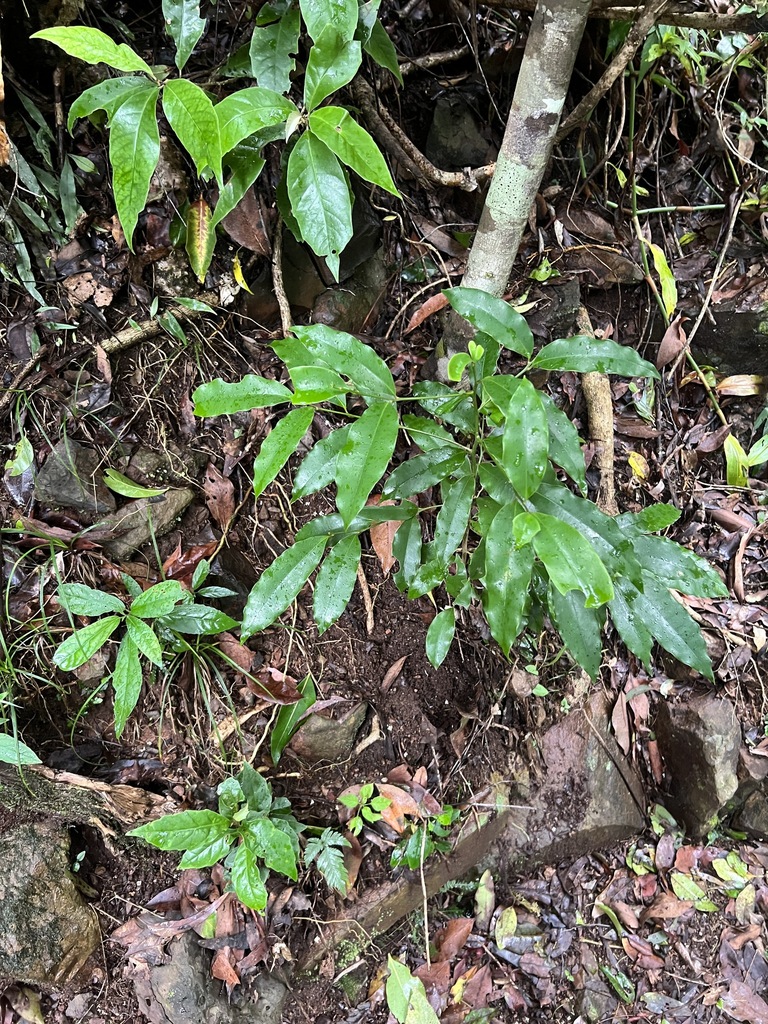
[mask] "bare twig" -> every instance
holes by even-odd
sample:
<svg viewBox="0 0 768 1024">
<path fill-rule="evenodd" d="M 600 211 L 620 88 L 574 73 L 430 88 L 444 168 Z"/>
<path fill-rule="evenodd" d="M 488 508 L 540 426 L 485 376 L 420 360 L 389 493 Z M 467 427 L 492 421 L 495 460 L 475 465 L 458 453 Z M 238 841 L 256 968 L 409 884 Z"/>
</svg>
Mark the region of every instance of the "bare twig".
<svg viewBox="0 0 768 1024">
<path fill-rule="evenodd" d="M 369 588 L 367 582 L 362 565 L 360 562 L 357 571 L 357 578 L 363 598 L 363 602 L 366 612 L 366 630 L 368 635 L 372 635 L 375 625 L 374 610 Z"/>
<path fill-rule="evenodd" d="M 595 447 L 595 461 L 599 475 L 599 482 L 596 503 L 601 510 L 609 515 L 617 515 L 619 510 L 615 494 L 614 467 L 614 431 L 612 398 L 608 374 L 597 372 L 590 372 L 581 374 L 582 389 L 587 407 L 590 437 Z M 577 326 L 580 333 L 592 337 L 594 333 L 589 315 L 582 305 L 577 315 Z"/>
<path fill-rule="evenodd" d="M 418 70 L 429 70 L 460 59 L 472 53 L 470 47 L 465 45 L 447 51 L 435 52 L 419 57 L 413 57 L 399 65 L 400 71 L 404 77 Z"/>
<path fill-rule="evenodd" d="M 40 347 L 39 351 L 29 358 L 19 370 L 6 390 L 4 395 L 0 399 L 0 417 L 4 416 L 8 411 L 17 395 L 18 390 L 20 386 L 29 374 L 33 372 L 38 363 L 47 356 L 49 347 L 47 344 Z"/>
<path fill-rule="evenodd" d="M 282 260 L 283 252 L 283 217 L 278 215 L 276 228 L 274 234 L 272 250 L 273 251 L 272 262 L 273 285 L 279 308 L 283 334 L 287 337 L 292 326 L 292 320 L 290 307 L 287 297 L 284 284 Z"/>
<path fill-rule="evenodd" d="M 134 327 L 129 327 L 102 341 L 100 345 L 109 356 L 123 351 L 143 341 L 159 335 L 163 330 L 163 326 L 156 317 Z M 180 304 L 168 308 L 165 312 L 170 313 L 179 320 L 193 320 L 203 315 L 206 311 L 197 310 Z M 216 295 L 205 293 L 196 299 L 208 305 L 214 305 L 218 301 Z"/>
<path fill-rule="evenodd" d="M 731 14 L 719 14 L 711 11 L 693 12 L 680 4 L 675 4 L 664 13 L 664 23 L 673 26 L 728 32 L 740 31 L 757 33 L 768 31 L 768 18 L 752 12 Z M 646 0 L 627 0 L 620 4 L 603 0 L 595 0 L 589 17 L 612 20 L 631 21 L 644 4 Z M 537 0 L 484 0 L 486 6 L 530 12 L 535 10 Z"/>
<path fill-rule="evenodd" d="M 662 11 L 667 6 L 668 0 L 651 0 L 648 4 L 640 9 L 640 13 L 627 35 L 626 39 L 599 80 L 562 123 L 556 135 L 557 144 L 578 127 L 582 125 L 599 101 L 611 88 L 617 79 L 622 75 L 649 32 L 653 27 Z"/>
</svg>

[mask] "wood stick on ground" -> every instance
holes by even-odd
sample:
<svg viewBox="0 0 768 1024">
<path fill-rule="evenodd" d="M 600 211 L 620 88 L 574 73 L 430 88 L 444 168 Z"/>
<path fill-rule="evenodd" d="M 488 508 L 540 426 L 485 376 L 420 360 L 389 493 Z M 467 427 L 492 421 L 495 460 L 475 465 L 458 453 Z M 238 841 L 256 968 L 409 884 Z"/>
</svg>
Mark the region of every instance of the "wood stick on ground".
<svg viewBox="0 0 768 1024">
<path fill-rule="evenodd" d="M 369 636 L 372 634 L 375 626 L 375 621 L 373 604 L 362 564 L 360 563 L 357 570 L 357 578 L 360 588 L 366 613 L 366 630 Z"/>
<path fill-rule="evenodd" d="M 159 335 L 164 329 L 156 317 L 134 327 L 128 327 L 111 337 L 101 342 L 101 347 L 109 356 L 123 351 L 143 341 Z M 165 312 L 171 313 L 179 320 L 193 320 L 203 315 L 206 311 L 196 310 L 180 304 L 169 307 Z M 196 297 L 198 301 L 214 306 L 218 301 L 217 297 L 209 292 Z"/>
<path fill-rule="evenodd" d="M 287 337 L 292 326 L 292 319 L 290 305 L 285 291 L 282 260 L 283 254 L 283 218 L 279 214 L 273 240 L 272 272 L 274 292 L 278 303 L 283 334 Z"/>
<path fill-rule="evenodd" d="M 4 416 L 10 408 L 22 383 L 35 369 L 38 363 L 47 356 L 49 347 L 47 344 L 42 346 L 39 350 L 26 361 L 16 374 L 0 400 L 0 417 Z"/>
<path fill-rule="evenodd" d="M 668 0 L 652 0 L 640 10 L 640 14 L 630 29 L 624 42 L 599 80 L 562 123 L 556 135 L 556 143 L 560 142 L 578 127 L 582 126 L 600 100 L 611 88 L 615 82 L 623 73 L 668 4 Z"/>
<path fill-rule="evenodd" d="M 614 430 L 612 397 L 608 375 L 600 372 L 590 372 L 581 374 L 582 388 L 587 407 L 590 438 L 595 447 L 595 461 L 599 474 L 599 481 L 596 503 L 603 512 L 609 515 L 617 515 L 619 511 L 615 493 L 614 468 Z M 588 312 L 581 305 L 577 318 L 577 328 L 580 334 L 595 337 Z"/>
</svg>

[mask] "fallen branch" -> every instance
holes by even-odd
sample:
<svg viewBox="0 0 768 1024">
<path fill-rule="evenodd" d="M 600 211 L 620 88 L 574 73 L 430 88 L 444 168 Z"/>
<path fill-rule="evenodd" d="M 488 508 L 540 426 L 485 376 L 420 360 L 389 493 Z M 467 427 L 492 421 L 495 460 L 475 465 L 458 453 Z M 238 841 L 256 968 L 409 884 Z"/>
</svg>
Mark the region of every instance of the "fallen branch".
<svg viewBox="0 0 768 1024">
<path fill-rule="evenodd" d="M 123 351 L 143 341 L 159 335 L 164 329 L 158 318 L 156 317 L 134 327 L 126 328 L 113 336 L 101 342 L 101 347 L 109 356 Z M 203 315 L 205 311 L 198 310 L 180 304 L 169 307 L 165 312 L 173 314 L 179 320 L 193 320 Z M 211 305 L 217 302 L 216 296 L 207 293 L 198 297 L 198 301 Z"/>
<path fill-rule="evenodd" d="M 598 372 L 590 372 L 581 374 L 582 388 L 587 407 L 590 439 L 595 447 L 594 459 L 599 475 L 599 480 L 596 504 L 607 515 L 617 515 L 619 510 L 615 494 L 614 468 L 615 464 L 613 407 L 609 378 L 607 374 Z M 589 316 L 585 308 L 581 306 L 577 315 L 577 327 L 580 334 L 595 337 Z"/>
</svg>

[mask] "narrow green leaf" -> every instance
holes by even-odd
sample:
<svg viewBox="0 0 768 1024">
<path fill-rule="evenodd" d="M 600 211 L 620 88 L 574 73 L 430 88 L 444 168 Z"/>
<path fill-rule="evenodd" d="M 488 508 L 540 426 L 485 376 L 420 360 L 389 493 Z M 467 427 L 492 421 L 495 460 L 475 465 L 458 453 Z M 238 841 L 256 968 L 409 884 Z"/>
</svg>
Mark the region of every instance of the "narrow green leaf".
<svg viewBox="0 0 768 1024">
<path fill-rule="evenodd" d="M 311 675 L 307 675 L 298 688 L 303 697 L 297 703 L 280 707 L 270 734 L 270 753 L 275 766 L 279 761 L 283 751 L 299 727 L 302 717 L 316 703 L 316 688 Z"/>
<path fill-rule="evenodd" d="M 0 762 L 20 766 L 37 764 L 41 763 L 40 759 L 31 748 L 16 737 L 5 733 L 0 733 Z"/>
<path fill-rule="evenodd" d="M 654 243 L 646 243 L 650 248 L 655 268 L 660 278 L 662 300 L 667 317 L 671 318 L 677 304 L 678 298 L 676 282 L 668 263 L 663 249 Z"/>
<path fill-rule="evenodd" d="M 421 566 L 421 557 L 423 540 L 420 521 L 417 515 L 403 524 L 397 531 L 393 540 L 392 549 L 393 556 L 399 561 L 399 567 L 393 577 L 397 587 L 401 591 L 407 591 L 413 583 Z"/>
<path fill-rule="evenodd" d="M 269 89 L 281 94 L 289 92 L 291 85 L 291 76 L 296 66 L 294 58 L 298 50 L 300 27 L 300 14 L 297 8 L 290 6 L 278 20 L 272 24 L 254 28 L 249 47 L 249 55 L 251 71 L 259 86 Z"/>
<path fill-rule="evenodd" d="M 412 503 L 404 501 L 397 505 L 368 505 L 363 507 L 348 526 L 339 513 L 318 517 L 303 526 L 296 535 L 296 541 L 322 536 L 336 540 L 350 533 L 362 533 L 373 524 L 391 521 L 407 521 L 417 514 L 418 508 Z"/>
<path fill-rule="evenodd" d="M 646 668 L 650 668 L 650 662 L 653 637 L 641 617 L 638 605 L 640 592 L 631 580 L 618 578 L 615 582 L 615 595 L 609 606 L 612 621 L 623 641 L 631 652 L 637 656 Z"/>
<path fill-rule="evenodd" d="M 355 122 L 347 110 L 334 106 L 326 106 L 311 113 L 309 117 L 309 129 L 344 163 L 365 180 L 379 186 L 396 196 L 399 195 L 383 156 L 378 146 L 368 132 Z"/>
<path fill-rule="evenodd" d="M 314 617 L 321 635 L 338 619 L 348 604 L 354 588 L 361 556 L 361 547 L 358 534 L 354 534 L 342 539 L 330 549 L 318 573 L 315 584 L 313 604 Z"/>
<path fill-rule="evenodd" d="M 730 487 L 747 487 L 749 482 L 749 464 L 747 454 L 738 439 L 732 435 L 728 435 L 725 439 L 723 447 L 726 459 L 727 483 Z"/>
<path fill-rule="evenodd" d="M 176 606 L 169 612 L 163 615 L 160 622 L 161 626 L 179 633 L 194 635 L 215 635 L 237 627 L 238 622 L 223 612 L 209 606 L 185 603 Z"/>
<path fill-rule="evenodd" d="M 365 503 L 373 488 L 380 480 L 391 460 L 397 439 L 399 424 L 397 409 L 391 401 L 372 404 L 355 422 L 350 425 L 346 443 L 339 454 L 336 465 L 337 505 L 345 525 L 349 525 Z"/>
<path fill-rule="evenodd" d="M 142 90 L 134 90 L 114 109 L 109 122 L 110 129 L 109 150 L 113 176 L 113 189 L 118 216 L 129 248 L 133 251 L 133 236 L 139 215 L 146 204 L 151 178 L 159 160 L 160 144 L 156 113 L 158 87 L 147 82 Z"/>
<path fill-rule="evenodd" d="M 126 497 L 135 498 L 150 498 L 164 494 L 168 488 L 153 488 L 143 487 L 116 470 L 110 468 L 104 472 L 104 484 L 116 493 Z"/>
<path fill-rule="evenodd" d="M 294 409 L 280 420 L 263 441 L 253 466 L 253 499 L 257 499 L 275 478 L 290 457 L 295 452 L 299 442 L 311 425 L 314 415 L 314 408 Z"/>
<path fill-rule="evenodd" d="M 310 494 L 315 493 L 333 482 L 336 474 L 336 461 L 339 453 L 347 442 L 349 431 L 349 426 L 338 428 L 317 442 L 304 459 L 296 471 L 291 499 L 295 501 Z"/>
<path fill-rule="evenodd" d="M 319 563 L 326 545 L 326 537 L 298 541 L 282 553 L 263 573 L 250 592 L 244 611 L 241 638 L 246 641 L 251 635 L 268 627 L 288 608 L 306 583 L 309 577 Z"/>
<path fill-rule="evenodd" d="M 247 375 L 238 382 L 228 383 L 218 378 L 202 385 L 193 392 L 194 414 L 200 417 L 209 417 L 223 415 L 232 415 L 238 412 L 291 402 L 292 392 L 279 382 L 254 375 Z"/>
<path fill-rule="evenodd" d="M 69 26 L 44 29 L 34 33 L 30 38 L 43 40 L 53 43 L 70 55 L 91 64 L 104 63 L 118 70 L 127 72 L 140 71 L 153 76 L 152 68 L 126 44 L 117 44 L 108 36 L 98 29 L 81 26 Z"/>
<path fill-rule="evenodd" d="M 156 635 L 150 626 L 141 619 L 133 615 L 128 615 L 126 621 L 127 633 L 141 654 L 158 667 L 162 667 L 163 662 L 161 645 Z"/>
<path fill-rule="evenodd" d="M 466 451 L 454 439 L 448 431 L 432 419 L 427 417 L 410 414 L 403 414 L 402 419 L 403 426 L 414 441 L 423 451 L 428 452 L 438 448 L 460 449 Z"/>
<path fill-rule="evenodd" d="M 503 300 L 479 289 L 460 287 L 443 290 L 452 307 L 478 330 L 489 335 L 502 346 L 526 357 L 530 357 L 533 347 L 533 336 L 525 319 Z"/>
<path fill-rule="evenodd" d="M 140 695 L 143 678 L 142 670 L 137 647 L 130 635 L 125 635 L 122 640 L 119 647 L 112 676 L 112 685 L 114 692 L 114 713 L 115 735 L 119 741 L 128 718 L 135 708 Z"/>
<path fill-rule="evenodd" d="M 329 26 L 333 27 L 338 35 L 344 40 L 352 40 L 356 29 L 358 18 L 358 5 L 357 0 L 300 0 L 300 9 L 310 37 L 314 42 L 318 39 L 324 30 Z"/>
<path fill-rule="evenodd" d="M 608 339 L 599 339 L 589 336 L 575 336 L 567 339 L 558 339 L 543 347 L 531 363 L 532 368 L 581 372 L 598 372 L 618 374 L 629 377 L 639 376 L 659 379 L 659 373 L 653 365 L 639 356 L 632 348 L 620 345 Z"/>
<path fill-rule="evenodd" d="M 173 40 L 176 47 L 176 66 L 181 72 L 202 35 L 206 24 L 205 19 L 200 17 L 200 7 L 199 0 L 162 0 L 162 9 L 168 33 Z"/>
<path fill-rule="evenodd" d="M 534 556 L 532 546 L 516 549 L 510 543 L 513 522 L 519 511 L 519 505 L 515 502 L 502 507 L 492 521 L 485 539 L 486 548 L 483 605 L 491 633 L 506 656 L 522 627 L 523 615 L 528 599 Z"/>
<path fill-rule="evenodd" d="M 728 598 L 729 590 L 717 572 L 706 561 L 684 547 L 666 538 L 643 535 L 634 539 L 633 548 L 645 571 L 651 573 L 668 588 L 698 597 L 707 598 Z"/>
<path fill-rule="evenodd" d="M 548 603 L 549 611 L 568 651 L 574 659 L 588 674 L 594 681 L 597 677 L 602 659 L 602 627 L 605 617 L 602 609 L 587 608 L 582 594 L 575 590 L 563 594 L 550 583 L 548 594 Z"/>
<path fill-rule="evenodd" d="M 632 606 L 633 612 L 661 646 L 679 661 L 697 671 L 714 683 L 713 671 L 701 630 L 680 603 L 674 599 L 665 585 L 650 574 L 644 574 L 643 591 L 638 593 Z"/>
<path fill-rule="evenodd" d="M 204 176 L 206 172 L 211 171 L 221 187 L 222 183 L 222 162 L 223 150 L 218 116 L 210 99 L 201 88 L 189 80 L 181 78 L 168 80 L 164 87 L 162 98 L 163 111 L 182 145 L 193 159 L 198 176 Z"/>
<path fill-rule="evenodd" d="M 680 517 L 680 510 L 669 504 L 658 503 L 647 507 L 630 517 L 636 528 L 644 532 L 653 533 L 662 530 L 675 523 Z M 620 515 L 619 522 L 623 521 L 624 517 Z"/>
<path fill-rule="evenodd" d="M 108 615 L 74 632 L 58 647 L 52 659 L 54 664 L 63 671 L 72 671 L 87 662 L 106 642 L 123 619 L 121 615 Z"/>
<path fill-rule="evenodd" d="M 80 583 L 63 583 L 58 590 L 58 598 L 60 606 L 72 615 L 93 617 L 109 613 L 125 613 L 125 605 L 117 596 L 97 590 Z"/>
<path fill-rule="evenodd" d="M 466 453 L 460 449 L 437 448 L 405 461 L 389 477 L 381 492 L 384 498 L 394 497 L 404 498 L 419 494 L 443 480 L 459 469 L 466 461 Z"/>
<path fill-rule="evenodd" d="M 141 93 L 145 91 L 148 83 L 144 79 L 132 76 L 107 79 L 87 89 L 79 95 L 70 108 L 67 125 L 70 133 L 76 119 L 90 116 L 97 110 L 104 110 L 110 118 L 119 105 L 133 93 Z"/>
<path fill-rule="evenodd" d="M 213 228 L 222 221 L 240 202 L 261 173 L 265 165 L 265 161 L 260 155 L 263 144 L 260 140 L 260 135 L 255 135 L 242 141 L 224 157 L 224 164 L 230 169 L 231 173 L 219 195 L 210 224 Z"/>
<path fill-rule="evenodd" d="M 403 79 L 394 45 L 378 17 L 373 24 L 370 36 L 363 44 L 363 49 L 380 66 L 390 71 L 394 76 L 400 85 L 403 85 Z"/>
<path fill-rule="evenodd" d="M 432 621 L 427 632 L 426 641 L 426 651 L 429 661 L 437 669 L 442 663 L 447 655 L 455 634 L 455 613 L 453 607 L 448 607 L 439 612 Z"/>
<path fill-rule="evenodd" d="M 527 499 L 538 489 L 545 475 L 549 450 L 549 431 L 547 414 L 536 389 L 527 379 L 522 379 L 513 396 L 507 410 L 502 446 L 503 468 L 519 496 Z"/>
<path fill-rule="evenodd" d="M 594 608 L 611 600 L 614 595 L 614 589 L 609 575 L 596 550 L 578 530 L 554 517 L 539 512 L 537 516 L 541 529 L 533 538 L 533 546 L 537 556 L 543 562 L 552 583 L 563 595 L 571 590 L 579 590 L 585 595 L 587 608 Z"/>
<path fill-rule="evenodd" d="M 284 124 L 287 119 L 299 113 L 294 103 L 276 91 L 265 87 L 253 87 L 239 90 L 222 100 L 213 108 L 217 119 L 221 152 L 222 156 L 229 153 L 245 138 L 265 129 Z"/>
<path fill-rule="evenodd" d="M 263 911 L 266 907 L 268 895 L 254 854 L 244 842 L 236 850 L 231 869 L 231 876 L 232 886 L 238 898 L 244 905 L 257 912 Z"/>
<path fill-rule="evenodd" d="M 572 422 L 547 394 L 539 392 L 539 398 L 543 405 L 546 415 L 549 432 L 549 457 L 552 462 L 566 472 L 578 486 L 582 495 L 586 497 L 587 489 L 585 470 L 585 463 L 578 433 Z"/>
<path fill-rule="evenodd" d="M 412 393 L 414 398 L 418 399 L 421 406 L 433 415 L 457 428 L 462 432 L 472 437 L 478 432 L 478 420 L 476 408 L 471 395 L 466 392 L 456 392 L 451 388 L 437 381 L 423 381 L 414 385 Z"/>
<path fill-rule="evenodd" d="M 768 460 L 768 433 L 755 442 L 751 447 L 747 456 L 747 463 L 750 468 L 762 464 Z"/>
<path fill-rule="evenodd" d="M 468 526 L 474 495 L 475 482 L 473 476 L 463 476 L 454 481 L 444 481 L 441 487 L 443 503 L 436 520 L 433 540 L 429 546 L 430 558 L 447 567 L 457 550 L 463 542 Z"/>
<path fill-rule="evenodd" d="M 130 607 L 131 614 L 143 618 L 154 618 L 168 614 L 178 602 L 184 599 L 185 592 L 177 580 L 166 580 L 152 586 L 134 599 Z"/>
<path fill-rule="evenodd" d="M 369 402 L 396 395 L 394 380 L 385 362 L 368 346 L 352 335 L 321 325 L 292 328 L 294 334 L 303 344 L 307 353 L 320 364 L 349 378 L 358 392 Z M 280 356 L 291 343 L 287 341 L 283 343 L 274 343 L 272 347 Z"/>
<path fill-rule="evenodd" d="M 334 278 L 338 280 L 340 255 L 353 235 L 350 191 L 346 178 L 337 158 L 322 142 L 309 132 L 304 132 L 289 155 L 287 170 L 287 189 L 292 211 L 298 223 L 302 237 L 317 255 L 324 257 Z"/>
<path fill-rule="evenodd" d="M 134 829 L 126 834 L 144 839 L 148 844 L 165 851 L 179 851 L 196 848 L 225 836 L 229 829 L 229 820 L 210 809 L 185 811 L 167 815 Z"/>
</svg>

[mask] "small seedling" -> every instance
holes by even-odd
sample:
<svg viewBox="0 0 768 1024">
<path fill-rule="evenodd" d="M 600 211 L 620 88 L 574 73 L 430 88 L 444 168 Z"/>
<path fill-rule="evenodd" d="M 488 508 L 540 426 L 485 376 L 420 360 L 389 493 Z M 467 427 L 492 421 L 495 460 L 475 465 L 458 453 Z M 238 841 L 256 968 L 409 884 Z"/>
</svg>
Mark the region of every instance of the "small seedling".
<svg viewBox="0 0 768 1024">
<path fill-rule="evenodd" d="M 406 867 L 412 870 L 418 870 L 424 862 L 436 853 L 449 853 L 451 846 L 448 837 L 461 816 L 460 810 L 446 805 L 439 814 L 431 815 L 421 823 L 412 825 L 409 832 L 398 841 L 391 855 L 390 862 L 391 868 Z"/>
<path fill-rule="evenodd" d="M 354 812 L 353 816 L 347 823 L 347 827 L 353 835 L 358 836 L 366 823 L 372 824 L 382 819 L 381 812 L 387 809 L 391 803 L 390 799 L 381 795 L 374 795 L 374 783 L 366 783 L 355 793 L 344 794 L 339 799 L 340 803 Z"/>
</svg>

